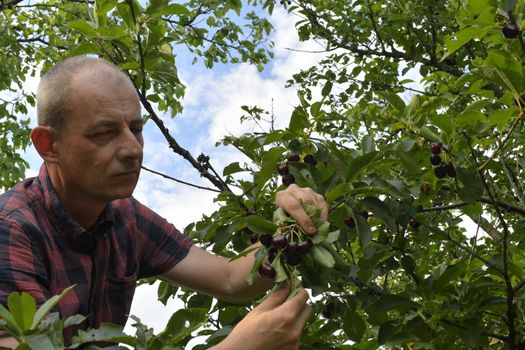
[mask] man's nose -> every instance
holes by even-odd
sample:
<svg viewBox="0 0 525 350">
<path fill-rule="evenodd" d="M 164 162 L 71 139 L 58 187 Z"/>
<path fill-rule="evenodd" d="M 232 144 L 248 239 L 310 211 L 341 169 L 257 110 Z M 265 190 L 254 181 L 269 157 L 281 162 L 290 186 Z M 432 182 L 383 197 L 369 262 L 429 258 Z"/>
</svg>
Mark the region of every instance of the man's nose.
<svg viewBox="0 0 525 350">
<path fill-rule="evenodd" d="M 123 134 L 121 143 L 119 151 L 119 157 L 123 159 L 130 159 L 128 158 L 137 159 L 142 159 L 143 149 L 143 143 L 142 134 L 136 134 L 130 130 L 126 130 Z"/>
</svg>

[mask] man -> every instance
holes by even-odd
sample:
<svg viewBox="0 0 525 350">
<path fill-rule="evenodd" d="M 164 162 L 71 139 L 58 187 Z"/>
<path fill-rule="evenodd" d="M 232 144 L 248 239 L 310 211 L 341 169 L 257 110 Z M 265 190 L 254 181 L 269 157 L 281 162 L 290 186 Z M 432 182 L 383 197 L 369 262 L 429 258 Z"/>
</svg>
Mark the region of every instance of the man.
<svg viewBox="0 0 525 350">
<path fill-rule="evenodd" d="M 57 306 L 63 318 L 77 313 L 88 316 L 82 328 L 99 326 L 102 321 L 125 325 L 137 279 L 156 276 L 232 302 L 243 302 L 259 295 L 271 286 L 271 281 L 258 279 L 249 287 L 245 279 L 253 264 L 253 255 L 233 261 L 213 255 L 195 246 L 168 222 L 138 202 L 131 196 L 138 180 L 143 155 L 142 120 L 139 99 L 132 83 L 118 68 L 103 60 L 85 56 L 64 60 L 43 77 L 37 92 L 38 125 L 30 134 L 33 144 L 44 161 L 38 177 L 26 180 L 0 197 L 0 302 L 5 305 L 9 292 L 28 291 L 41 303 L 70 286 L 76 285 Z M 286 300 L 288 290 L 284 289 L 272 294 L 242 320 L 216 349 L 297 349 L 301 332 L 311 312 L 306 291 L 302 290 L 293 298 Z M 302 208 L 301 202 L 318 206 L 327 217 L 327 205 L 322 197 L 309 189 L 293 185 L 276 194 L 276 205 L 282 207 L 310 233 L 314 234 L 313 224 Z M 66 343 L 70 342 L 77 329 L 71 326 L 64 333 Z M 0 346 L 16 346 L 14 339 L 3 336 Z"/>
</svg>

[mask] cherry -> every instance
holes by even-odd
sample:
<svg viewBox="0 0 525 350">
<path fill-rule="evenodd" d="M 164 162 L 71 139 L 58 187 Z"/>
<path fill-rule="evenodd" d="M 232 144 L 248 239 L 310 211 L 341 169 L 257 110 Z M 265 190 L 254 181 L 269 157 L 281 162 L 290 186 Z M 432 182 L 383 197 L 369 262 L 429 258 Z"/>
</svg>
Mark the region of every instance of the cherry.
<svg viewBox="0 0 525 350">
<path fill-rule="evenodd" d="M 285 248 L 288 244 L 288 239 L 283 235 L 275 235 L 277 236 L 273 236 L 271 243 L 272 247 L 276 248 L 277 249 L 281 249 Z"/>
<path fill-rule="evenodd" d="M 286 254 L 289 255 L 295 255 L 299 253 L 299 247 L 298 242 L 291 242 L 285 247 L 286 251 Z"/>
<path fill-rule="evenodd" d="M 502 27 L 502 32 L 505 38 L 512 39 L 514 39 L 518 37 L 520 33 L 520 30 L 518 26 L 514 24 L 506 24 L 506 25 Z"/>
<path fill-rule="evenodd" d="M 441 152 L 442 144 L 440 143 L 431 143 L 430 148 L 430 152 L 435 155 L 439 154 Z"/>
<path fill-rule="evenodd" d="M 440 166 L 435 168 L 434 171 L 435 176 L 439 178 L 444 178 L 447 174 L 446 168 L 442 165 Z"/>
<path fill-rule="evenodd" d="M 318 163 L 317 162 L 315 158 L 312 154 L 308 154 L 304 156 L 303 160 L 304 162 L 313 166 L 314 166 Z"/>
<path fill-rule="evenodd" d="M 292 154 L 287 157 L 288 162 L 298 162 L 300 159 L 299 155 L 295 154 Z"/>
<path fill-rule="evenodd" d="M 259 240 L 259 237 L 256 235 L 250 235 L 250 241 L 253 245 L 254 244 Z"/>
<path fill-rule="evenodd" d="M 414 218 L 410 218 L 409 223 L 410 226 L 414 228 L 419 228 L 421 225 L 421 223 L 415 219 Z"/>
<path fill-rule="evenodd" d="M 287 262 L 289 265 L 296 266 L 300 264 L 302 259 L 300 255 L 298 254 L 293 254 L 291 255 L 287 255 Z"/>
<path fill-rule="evenodd" d="M 263 234 L 259 236 L 259 240 L 264 246 L 269 247 L 272 243 L 272 235 L 268 234 Z"/>
<path fill-rule="evenodd" d="M 431 164 L 436 166 L 440 164 L 442 160 L 440 156 L 436 154 L 433 154 L 430 158 L 430 162 Z"/>
<path fill-rule="evenodd" d="M 267 263 L 263 263 L 260 267 L 258 271 L 261 277 L 269 279 L 271 279 L 275 278 L 276 274 L 276 272 L 274 268 L 269 264 Z"/>
<path fill-rule="evenodd" d="M 327 318 L 327 319 L 332 317 L 333 311 L 335 304 L 333 300 L 329 300 L 325 305 L 323 310 L 322 313 L 325 318 Z"/>
<path fill-rule="evenodd" d="M 451 163 L 446 163 L 448 164 L 444 164 L 443 166 L 445 170 L 447 175 L 450 177 L 456 177 L 456 171 L 453 164 Z"/>
<path fill-rule="evenodd" d="M 366 210 L 362 210 L 364 211 L 359 212 L 359 216 L 360 214 L 363 218 L 368 219 L 370 215 L 371 214 L 366 211 Z"/>
<path fill-rule="evenodd" d="M 309 238 L 308 240 L 302 241 L 298 243 L 298 252 L 301 254 L 305 254 L 309 252 L 313 245 L 312 241 Z"/>
<path fill-rule="evenodd" d="M 353 217 L 346 217 L 344 220 L 345 225 L 351 228 L 355 227 L 356 225 L 355 221 Z"/>
<path fill-rule="evenodd" d="M 282 177 L 282 181 L 283 185 L 287 187 L 292 184 L 295 183 L 295 177 L 291 174 L 287 174 L 283 176 Z"/>
<path fill-rule="evenodd" d="M 286 164 L 281 164 L 277 167 L 277 171 L 279 175 L 285 175 L 289 174 L 289 166 Z"/>
</svg>

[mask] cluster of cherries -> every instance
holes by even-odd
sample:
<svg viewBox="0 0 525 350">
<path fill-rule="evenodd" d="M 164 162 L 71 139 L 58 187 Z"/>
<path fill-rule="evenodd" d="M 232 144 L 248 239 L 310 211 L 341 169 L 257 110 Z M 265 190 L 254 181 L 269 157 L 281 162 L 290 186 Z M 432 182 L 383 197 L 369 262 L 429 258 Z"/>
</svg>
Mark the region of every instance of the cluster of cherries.
<svg viewBox="0 0 525 350">
<path fill-rule="evenodd" d="M 295 183 L 295 178 L 290 172 L 290 164 L 295 162 L 299 162 L 301 159 L 298 154 L 292 154 L 287 157 L 285 162 L 278 165 L 277 170 L 278 174 L 281 175 L 281 179 L 284 186 L 288 187 L 291 184 Z M 311 154 L 307 154 L 303 157 L 302 161 L 313 166 L 317 164 L 315 157 Z"/>
<path fill-rule="evenodd" d="M 291 235 L 279 234 L 274 235 L 268 234 L 263 234 L 259 236 L 259 240 L 265 247 L 269 248 L 268 261 L 262 264 L 259 269 L 259 274 L 264 278 L 273 279 L 277 273 L 271 264 L 277 257 L 284 257 L 285 261 L 288 265 L 295 266 L 299 265 L 302 260 L 302 256 L 308 253 L 311 249 L 313 245 L 312 241 L 309 239 L 301 241 L 291 241 Z"/>
<path fill-rule="evenodd" d="M 439 178 L 443 178 L 447 176 L 452 177 L 456 177 L 456 171 L 453 164 L 451 162 L 443 163 L 440 155 L 442 151 L 442 143 L 431 143 L 430 148 L 431 155 L 430 159 L 430 163 L 435 166 L 434 171 L 435 176 Z"/>
</svg>

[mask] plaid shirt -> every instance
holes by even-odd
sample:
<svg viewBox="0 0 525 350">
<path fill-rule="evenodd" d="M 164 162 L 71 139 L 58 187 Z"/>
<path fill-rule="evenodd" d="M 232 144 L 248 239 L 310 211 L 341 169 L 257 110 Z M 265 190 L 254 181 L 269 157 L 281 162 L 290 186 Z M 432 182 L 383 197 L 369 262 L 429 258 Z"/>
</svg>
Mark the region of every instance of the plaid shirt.
<svg viewBox="0 0 525 350">
<path fill-rule="evenodd" d="M 63 318 L 76 314 L 89 316 L 80 327 L 69 327 L 63 332 L 67 345 L 78 328 L 98 327 L 102 321 L 122 325 L 126 323 L 137 279 L 158 275 L 168 270 L 185 257 L 192 243 L 171 224 L 154 212 L 132 198 L 116 200 L 108 204 L 94 226 L 85 231 L 65 210 L 59 200 L 44 166 L 42 166 L 38 177 L 27 179 L 0 196 L 0 303 L 6 305 L 8 295 L 14 291 L 28 291 L 41 304 L 54 295 L 58 294 L 71 285 L 77 285 L 58 303 L 58 310 Z"/>
</svg>

